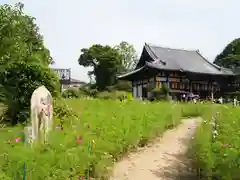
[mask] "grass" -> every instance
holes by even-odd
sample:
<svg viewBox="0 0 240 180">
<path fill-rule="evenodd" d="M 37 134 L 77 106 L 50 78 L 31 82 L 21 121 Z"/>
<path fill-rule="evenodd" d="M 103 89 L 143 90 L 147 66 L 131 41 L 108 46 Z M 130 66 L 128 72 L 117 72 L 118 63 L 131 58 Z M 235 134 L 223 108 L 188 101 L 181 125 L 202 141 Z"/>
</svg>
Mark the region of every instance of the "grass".
<svg viewBox="0 0 240 180">
<path fill-rule="evenodd" d="M 220 106 L 214 106 L 207 104 L 176 104 L 164 102 L 158 103 L 150 103 L 139 101 L 131 101 L 123 102 L 111 100 L 85 100 L 71 99 L 73 100 L 57 101 L 54 108 L 55 112 L 55 126 L 62 124 L 64 129 L 54 128 L 50 135 L 48 145 L 40 146 L 33 149 L 24 147 L 22 143 L 14 143 L 13 139 L 22 136 L 22 126 L 0 129 L 0 180 L 17 180 L 23 178 L 24 167 L 24 163 L 27 162 L 27 173 L 28 179 L 39 180 L 45 179 L 46 180 L 76 180 L 80 177 L 85 177 L 89 175 L 98 179 L 106 179 L 114 162 L 122 158 L 128 152 L 135 149 L 138 146 L 143 146 L 156 137 L 161 135 L 166 129 L 171 128 L 179 124 L 181 118 L 201 116 L 207 121 L 198 129 L 193 145 L 192 151 L 195 156 L 195 164 L 202 176 L 215 177 L 222 177 L 227 180 L 234 176 L 239 179 L 237 171 L 239 158 L 239 122 L 237 109 L 230 108 L 227 110 Z M 217 140 L 212 145 L 211 138 L 212 130 L 210 124 L 212 114 L 218 111 L 218 133 Z M 222 149 L 220 144 L 231 144 L 231 147 Z M 228 170 L 225 174 L 223 170 Z M 64 104 L 68 104 L 67 108 Z"/>
<path fill-rule="evenodd" d="M 22 136 L 22 127 L 18 126 L 13 128 L 5 128 L 0 130 L 0 141 L 1 145 L 0 152 L 0 167 L 2 175 L 5 179 L 9 178 L 14 180 L 23 178 L 23 172 L 24 163 L 27 163 L 28 178 L 36 180 L 47 179 L 55 180 L 76 179 L 85 176 L 89 173 L 91 177 L 103 178 L 107 176 L 110 169 L 115 161 L 121 158 L 124 154 L 137 146 L 144 146 L 151 139 L 162 134 L 166 129 L 175 126 L 180 123 L 181 112 L 180 105 L 176 105 L 168 103 L 150 103 L 134 101 L 124 102 L 109 100 L 79 100 L 66 100 L 66 102 L 76 116 L 72 116 L 62 111 L 62 107 L 55 108 L 57 112 L 55 118 L 55 127 L 59 124 L 63 124 L 63 130 L 54 128 L 49 138 L 49 145 L 46 145 L 32 149 L 24 147 L 22 143 L 16 143 L 12 140 Z M 92 148 L 90 153 L 88 149 L 90 143 Z M 11 141 L 9 145 L 7 141 Z"/>
<path fill-rule="evenodd" d="M 239 171 L 240 167 L 240 115 L 239 108 L 234 108 L 230 106 L 215 106 L 214 110 L 215 114 L 216 122 L 216 137 L 212 138 L 214 133 L 212 127 L 212 117 L 210 113 L 204 113 L 203 116 L 205 120 L 203 124 L 198 128 L 191 152 L 194 152 L 195 158 L 195 164 L 198 170 L 198 176 L 201 178 L 215 179 L 228 180 L 236 180 L 240 179 L 240 175 Z"/>
</svg>

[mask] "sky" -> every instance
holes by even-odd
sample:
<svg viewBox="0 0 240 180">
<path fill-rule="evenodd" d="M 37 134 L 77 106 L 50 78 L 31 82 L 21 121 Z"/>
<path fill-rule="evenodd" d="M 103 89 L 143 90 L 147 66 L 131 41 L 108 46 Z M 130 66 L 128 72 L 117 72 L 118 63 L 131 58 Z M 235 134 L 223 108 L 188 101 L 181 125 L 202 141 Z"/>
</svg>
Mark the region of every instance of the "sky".
<svg viewBox="0 0 240 180">
<path fill-rule="evenodd" d="M 72 74 L 72 78 L 76 78 L 83 81 L 88 81 L 87 73 L 89 69 L 80 66 L 77 61 L 82 48 L 87 48 L 94 44 L 111 45 L 119 44 L 122 40 L 134 45 L 139 56 L 145 42 L 165 47 L 195 50 L 199 49 L 202 55 L 212 62 L 217 54 L 221 52 L 226 45 L 234 39 L 240 37 L 240 22 L 239 24 L 240 13 L 239 9 L 240 5 L 240 0 L 144 0 L 65 0 L 22 0 L 25 6 L 25 11 L 27 14 L 35 17 L 41 33 L 44 37 L 45 46 L 50 50 L 52 56 L 56 63 L 53 67 L 58 68 L 71 68 Z M 20 1 L 14 0 L 0 0 L 0 4 L 8 3 L 13 4 Z"/>
</svg>

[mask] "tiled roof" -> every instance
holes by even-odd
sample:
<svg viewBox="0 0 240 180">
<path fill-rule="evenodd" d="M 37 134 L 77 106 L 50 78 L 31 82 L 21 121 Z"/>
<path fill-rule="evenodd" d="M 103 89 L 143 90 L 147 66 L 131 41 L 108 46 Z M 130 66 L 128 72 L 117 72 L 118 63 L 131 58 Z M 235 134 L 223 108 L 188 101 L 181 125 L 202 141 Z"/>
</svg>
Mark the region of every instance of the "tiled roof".
<svg viewBox="0 0 240 180">
<path fill-rule="evenodd" d="M 138 63 L 135 70 L 126 74 L 118 76 L 119 79 L 124 78 L 128 76 L 130 76 L 148 67 L 161 70 L 169 70 L 186 72 L 203 74 L 216 75 L 235 75 L 231 69 L 223 68 L 216 65 L 210 62 L 205 58 L 202 56 L 198 50 L 191 50 L 175 49 L 145 44 L 143 49 L 142 54 Z"/>
<path fill-rule="evenodd" d="M 144 47 L 153 60 L 153 61 L 146 62 L 146 65 L 154 68 L 161 69 L 175 70 L 179 70 L 187 72 L 201 73 L 204 74 L 217 74 L 221 75 L 228 74 L 233 74 L 233 72 L 232 71 L 225 68 L 222 68 L 210 62 L 201 55 L 198 50 L 194 51 L 195 50 L 189 50 L 175 49 L 167 48 L 145 44 L 145 46 Z"/>
</svg>

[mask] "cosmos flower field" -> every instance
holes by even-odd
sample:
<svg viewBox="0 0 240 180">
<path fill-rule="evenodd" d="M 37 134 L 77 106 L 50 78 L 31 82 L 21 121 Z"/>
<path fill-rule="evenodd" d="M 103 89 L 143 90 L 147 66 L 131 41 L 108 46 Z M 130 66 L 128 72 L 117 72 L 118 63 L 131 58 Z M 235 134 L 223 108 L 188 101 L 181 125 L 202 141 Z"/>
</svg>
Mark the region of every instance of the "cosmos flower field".
<svg viewBox="0 0 240 180">
<path fill-rule="evenodd" d="M 197 172 L 199 177 L 202 178 L 228 180 L 236 180 L 240 179 L 240 120 L 240 111 L 239 107 L 233 108 L 235 107 L 222 105 L 220 106 L 216 106 L 214 109 L 209 107 L 208 111 L 205 111 L 202 116 L 204 120 L 202 124 L 198 129 L 196 136 L 193 142 L 192 152 L 194 153 L 194 158 Z"/>
<path fill-rule="evenodd" d="M 180 123 L 181 118 L 200 116 L 204 117 L 207 121 L 203 122 L 196 135 L 192 150 L 195 152 L 195 159 L 196 167 L 201 170 L 202 175 L 214 171 L 218 172 L 227 167 L 229 162 L 233 163 L 232 168 L 239 168 L 239 151 L 239 144 L 240 140 L 239 133 L 240 122 L 237 118 L 238 110 L 229 107 L 228 111 L 224 110 L 222 106 L 217 106 L 218 112 L 218 134 L 214 143 L 210 139 L 212 132 L 209 122 L 213 113 L 209 110 L 211 105 L 176 104 L 164 102 L 152 103 L 137 101 L 130 101 L 124 102 L 109 100 L 86 100 L 70 99 L 72 100 L 58 101 L 54 107 L 55 115 L 55 120 L 54 128 L 49 137 L 49 144 L 32 149 L 24 146 L 22 134 L 22 126 L 13 127 L 0 129 L 0 180 L 23 179 L 24 173 L 26 172 L 27 179 L 40 180 L 64 180 L 69 179 L 73 180 L 93 178 L 100 179 L 106 178 L 111 170 L 113 163 L 120 159 L 125 153 L 133 150 L 138 146 L 143 146 L 156 137 L 161 135 L 167 129 L 172 128 Z M 235 171 L 231 170 L 228 174 L 229 177 L 234 175 Z M 225 154 L 230 154 L 231 158 Z M 218 152 L 220 149 L 225 151 Z M 215 175 L 222 176 L 219 173 Z"/>
</svg>

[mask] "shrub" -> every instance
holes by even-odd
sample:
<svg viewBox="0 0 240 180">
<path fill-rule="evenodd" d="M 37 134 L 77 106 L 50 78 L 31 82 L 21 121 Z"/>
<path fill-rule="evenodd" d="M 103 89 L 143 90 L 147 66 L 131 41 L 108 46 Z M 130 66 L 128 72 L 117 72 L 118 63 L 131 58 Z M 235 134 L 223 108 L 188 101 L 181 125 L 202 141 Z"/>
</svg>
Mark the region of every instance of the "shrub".
<svg viewBox="0 0 240 180">
<path fill-rule="evenodd" d="M 161 88 L 161 92 L 165 95 L 167 96 L 169 94 L 170 90 L 166 84 L 164 83 Z"/>
<path fill-rule="evenodd" d="M 80 91 L 79 89 L 75 88 L 71 88 L 64 90 L 62 93 L 62 97 L 65 98 L 79 98 L 81 96 Z"/>
<path fill-rule="evenodd" d="M 164 94 L 162 93 L 160 89 L 153 89 L 152 91 L 152 95 L 151 100 L 165 100 L 166 99 Z"/>
<path fill-rule="evenodd" d="M 54 118 L 59 119 L 71 118 L 72 117 L 77 116 L 77 114 L 68 106 L 64 100 L 57 98 L 59 99 L 54 99 Z"/>
<path fill-rule="evenodd" d="M 119 100 L 123 100 L 127 99 L 128 93 L 123 91 L 112 91 L 114 92 L 102 91 L 104 92 L 99 92 L 96 96 L 96 98 L 103 99 L 108 100 L 106 99 Z"/>
<path fill-rule="evenodd" d="M 121 91 L 132 92 L 132 86 L 131 82 L 119 80 L 115 85 L 107 87 L 107 90 L 112 91 Z"/>
<path fill-rule="evenodd" d="M 90 89 L 88 92 L 88 96 L 93 97 L 93 98 L 96 97 L 96 96 L 98 92 L 98 90 L 96 89 Z"/>
<path fill-rule="evenodd" d="M 72 110 L 67 104 L 64 100 L 60 99 L 54 99 L 54 116 L 55 124 L 62 126 L 72 124 L 72 122 L 78 118 L 78 117 L 77 113 Z"/>
<path fill-rule="evenodd" d="M 97 96 L 96 95 L 98 92 L 98 90 L 94 88 L 93 89 L 90 87 L 87 86 L 79 88 L 80 93 L 82 96 L 86 96 L 93 97 L 93 98 Z"/>
<path fill-rule="evenodd" d="M 151 94 L 152 92 L 152 96 L 151 100 L 168 100 L 169 91 L 167 87 L 163 87 L 160 89 L 155 89 L 157 88 L 153 89 L 152 88 Z"/>
<path fill-rule="evenodd" d="M 44 85 L 51 93 L 53 97 L 59 96 L 60 85 L 59 84 L 59 80 L 57 76 L 54 71 L 47 67 L 45 67 L 39 64 L 33 64 L 22 62 L 15 62 L 7 65 L 4 69 L 5 70 L 0 72 L 0 84 L 5 85 L 2 87 L 4 90 L 4 104 L 8 107 L 5 116 L 7 121 L 9 121 L 13 124 L 16 124 L 18 122 L 24 122 L 29 116 L 29 112 L 30 102 L 31 96 L 34 90 L 41 85 Z"/>
</svg>

